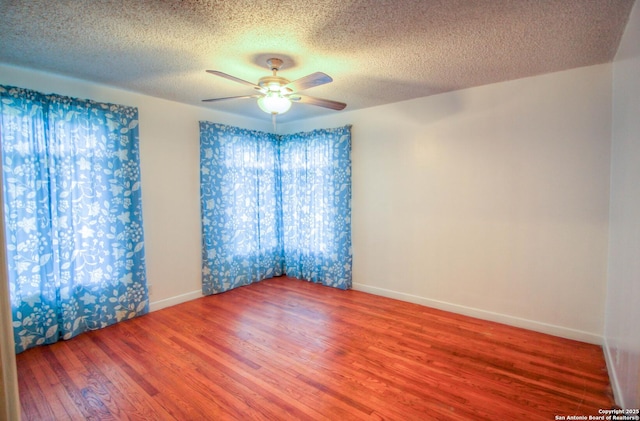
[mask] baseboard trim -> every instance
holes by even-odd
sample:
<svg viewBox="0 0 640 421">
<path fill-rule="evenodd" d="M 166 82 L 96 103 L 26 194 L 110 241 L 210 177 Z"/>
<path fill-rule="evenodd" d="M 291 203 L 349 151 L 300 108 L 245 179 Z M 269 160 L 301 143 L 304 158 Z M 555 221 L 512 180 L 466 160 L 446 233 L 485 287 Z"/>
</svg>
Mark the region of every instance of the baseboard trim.
<svg viewBox="0 0 640 421">
<path fill-rule="evenodd" d="M 437 300 L 358 283 L 353 283 L 353 289 L 356 290 L 409 302 L 468 316 L 521 328 L 579 341 L 603 346 L 603 340 L 602 336 L 587 332 L 570 328 L 545 323 L 503 314 L 488 311 Z"/>
<path fill-rule="evenodd" d="M 621 408 L 626 408 L 622 391 L 616 372 L 612 351 L 605 336 L 603 339 L 603 348 L 606 365 L 609 376 L 610 383 L 612 388 L 615 403 Z"/>
<path fill-rule="evenodd" d="M 150 303 L 150 312 L 159 310 L 189 301 L 199 298 L 203 297 L 202 290 L 197 290 L 191 292 L 168 298 L 153 302 Z"/>
</svg>

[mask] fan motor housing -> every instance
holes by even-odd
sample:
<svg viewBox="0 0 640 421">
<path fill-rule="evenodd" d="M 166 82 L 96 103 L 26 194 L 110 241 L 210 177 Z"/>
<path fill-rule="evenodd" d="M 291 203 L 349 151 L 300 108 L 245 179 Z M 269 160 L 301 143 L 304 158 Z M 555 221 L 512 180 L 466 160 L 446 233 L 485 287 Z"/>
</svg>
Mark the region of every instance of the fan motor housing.
<svg viewBox="0 0 640 421">
<path fill-rule="evenodd" d="M 259 79 L 258 84 L 263 89 L 270 91 L 279 91 L 286 85 L 291 82 L 287 79 L 279 76 L 266 76 Z"/>
</svg>

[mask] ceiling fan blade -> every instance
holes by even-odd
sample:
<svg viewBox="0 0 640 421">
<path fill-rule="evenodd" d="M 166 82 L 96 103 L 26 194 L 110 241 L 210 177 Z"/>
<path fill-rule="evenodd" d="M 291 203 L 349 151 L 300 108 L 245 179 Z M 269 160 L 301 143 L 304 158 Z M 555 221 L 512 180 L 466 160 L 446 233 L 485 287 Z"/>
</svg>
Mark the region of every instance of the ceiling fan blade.
<svg viewBox="0 0 640 421">
<path fill-rule="evenodd" d="M 262 96 L 263 95 L 246 95 L 244 96 L 240 96 L 224 97 L 220 98 L 206 99 L 202 100 L 202 102 L 214 102 L 227 100 L 240 99 L 258 98 Z"/>
<path fill-rule="evenodd" d="M 289 98 L 294 102 L 297 102 L 309 104 L 331 109 L 336 110 L 343 110 L 347 104 L 341 102 L 330 100 L 312 97 L 300 95 L 295 95 Z"/>
<path fill-rule="evenodd" d="M 333 80 L 331 77 L 324 73 L 320 72 L 316 72 L 291 82 L 284 86 L 292 91 L 290 92 L 296 92 L 328 83 L 332 82 Z"/>
<path fill-rule="evenodd" d="M 259 86 L 255 84 L 239 78 L 230 75 L 219 71 L 213 70 L 206 70 L 206 72 L 215 75 L 246 85 L 251 87 L 257 90 L 263 89 Z"/>
</svg>

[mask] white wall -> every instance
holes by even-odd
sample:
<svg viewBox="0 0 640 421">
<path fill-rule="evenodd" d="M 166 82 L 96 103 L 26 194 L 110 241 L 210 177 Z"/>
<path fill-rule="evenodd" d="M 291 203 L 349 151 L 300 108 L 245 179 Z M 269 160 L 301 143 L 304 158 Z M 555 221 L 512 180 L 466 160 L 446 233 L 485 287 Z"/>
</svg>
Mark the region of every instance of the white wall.
<svg viewBox="0 0 640 421">
<path fill-rule="evenodd" d="M 284 133 L 352 123 L 354 288 L 589 342 L 602 343 L 607 250 L 611 113 L 611 65 L 605 64 L 475 88 L 363 110 L 357 110 L 279 126 Z"/>
<path fill-rule="evenodd" d="M 618 404 L 626 408 L 640 408 L 640 193 L 640 6 L 636 1 L 613 65 L 613 128 L 609 266 L 605 324 L 605 353 L 614 390 Z"/>
<path fill-rule="evenodd" d="M 54 93 L 138 107 L 143 210 L 148 282 L 151 286 L 150 297 L 152 310 L 201 296 L 201 248 L 199 170 L 199 120 L 207 120 L 259 130 L 271 131 L 271 120 L 260 121 L 248 119 L 199 107 L 190 106 L 78 80 L 11 66 L 0 65 L 0 84 L 24 87 L 47 93 Z"/>
</svg>

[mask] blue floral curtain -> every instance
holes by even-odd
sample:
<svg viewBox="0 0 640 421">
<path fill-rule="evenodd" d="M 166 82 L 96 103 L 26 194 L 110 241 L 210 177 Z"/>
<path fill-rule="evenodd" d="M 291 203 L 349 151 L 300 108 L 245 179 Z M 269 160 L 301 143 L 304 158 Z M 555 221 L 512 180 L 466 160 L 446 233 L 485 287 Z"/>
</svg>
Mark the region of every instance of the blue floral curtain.
<svg viewBox="0 0 640 421">
<path fill-rule="evenodd" d="M 344 289 L 351 288 L 351 250 L 350 205 L 351 197 L 350 126 L 282 136 L 201 121 L 201 192 L 203 247 L 203 294 L 217 293 L 264 279 L 284 274 Z"/>
<path fill-rule="evenodd" d="M 279 171 L 278 144 L 276 135 L 205 122 L 201 122 L 201 202 L 203 241 L 203 293 L 207 295 L 220 292 L 282 274 L 281 217 Z"/>
<path fill-rule="evenodd" d="M 68 339 L 87 330 L 97 329 L 148 312 L 140 183 L 137 109 L 128 107 L 41 93 L 19 88 L 0 86 L 0 136 L 2 147 L 3 189 L 9 282 L 16 350 L 20 352 L 36 345 L 52 343 L 60 339 Z"/>
<path fill-rule="evenodd" d="M 352 265 L 351 242 L 351 194 L 350 127 L 342 127 L 335 129 L 326 129 L 283 136 L 280 145 L 283 229 L 283 237 L 285 272 L 290 276 L 344 289 L 351 288 L 351 269 Z"/>
</svg>

